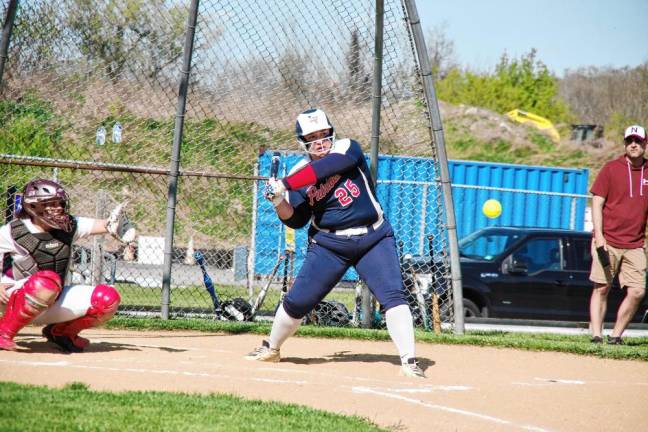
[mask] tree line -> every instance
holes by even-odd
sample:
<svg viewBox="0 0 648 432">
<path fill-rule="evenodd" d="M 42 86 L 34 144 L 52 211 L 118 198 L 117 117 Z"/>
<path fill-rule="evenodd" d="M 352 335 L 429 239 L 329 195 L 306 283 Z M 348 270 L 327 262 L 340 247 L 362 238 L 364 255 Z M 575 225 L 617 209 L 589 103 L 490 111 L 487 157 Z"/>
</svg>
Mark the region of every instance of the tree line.
<svg viewBox="0 0 648 432">
<path fill-rule="evenodd" d="M 622 128 L 632 123 L 648 125 L 648 61 L 638 66 L 618 68 L 592 66 L 567 71 L 562 78 L 557 77 L 540 59 L 535 48 L 518 58 L 510 58 L 505 52 L 493 71 L 477 73 L 461 67 L 457 61 L 453 42 L 447 38 L 442 27 L 435 27 L 427 32 L 426 42 L 440 99 L 455 104 L 465 104 L 483 107 L 502 113 L 518 108 L 546 117 L 558 124 L 589 124 L 603 126 L 611 139 L 617 139 Z"/>
</svg>

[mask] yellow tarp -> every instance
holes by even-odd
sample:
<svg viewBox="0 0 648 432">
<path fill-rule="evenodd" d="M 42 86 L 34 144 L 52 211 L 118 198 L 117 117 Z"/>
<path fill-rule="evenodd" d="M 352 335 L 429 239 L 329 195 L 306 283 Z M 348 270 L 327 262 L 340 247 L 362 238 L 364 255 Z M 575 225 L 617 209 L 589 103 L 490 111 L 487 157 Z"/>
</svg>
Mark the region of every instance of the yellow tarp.
<svg viewBox="0 0 648 432">
<path fill-rule="evenodd" d="M 505 114 L 512 120 L 522 123 L 531 123 L 548 134 L 555 143 L 560 142 L 560 135 L 559 133 L 550 120 L 532 113 L 516 109 Z"/>
</svg>

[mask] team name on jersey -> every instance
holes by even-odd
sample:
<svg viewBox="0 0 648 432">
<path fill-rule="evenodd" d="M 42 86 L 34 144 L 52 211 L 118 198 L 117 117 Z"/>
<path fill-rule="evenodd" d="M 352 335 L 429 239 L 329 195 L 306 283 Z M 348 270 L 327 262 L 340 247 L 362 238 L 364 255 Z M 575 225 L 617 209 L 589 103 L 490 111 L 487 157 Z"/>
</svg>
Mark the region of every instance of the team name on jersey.
<svg viewBox="0 0 648 432">
<path fill-rule="evenodd" d="M 341 177 L 338 173 L 328 178 L 326 182 L 321 184 L 319 187 L 311 186 L 307 191 L 307 196 L 309 200 L 309 204 L 311 207 L 315 205 L 315 203 L 325 198 L 328 193 L 330 192 Z"/>
</svg>

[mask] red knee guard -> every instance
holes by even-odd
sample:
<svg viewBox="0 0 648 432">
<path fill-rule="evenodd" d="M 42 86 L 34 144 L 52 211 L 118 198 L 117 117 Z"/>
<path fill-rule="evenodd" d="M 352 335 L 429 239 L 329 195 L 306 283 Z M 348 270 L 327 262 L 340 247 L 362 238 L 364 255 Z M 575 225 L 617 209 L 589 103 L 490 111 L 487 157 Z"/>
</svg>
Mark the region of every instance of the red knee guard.
<svg viewBox="0 0 648 432">
<path fill-rule="evenodd" d="M 57 273 L 48 270 L 46 271 L 40 271 L 30 276 L 26 283 L 20 288 L 14 291 L 11 296 L 7 305 L 4 316 L 0 320 L 0 349 L 15 350 L 16 348 L 13 339 L 17 332 L 36 318 L 42 312 L 52 305 L 56 300 L 62 289 L 62 285 L 61 280 Z"/>
<path fill-rule="evenodd" d="M 120 296 L 118 292 L 114 287 L 106 285 L 97 285 L 91 296 L 91 306 L 83 317 L 78 318 L 71 321 L 55 324 L 50 329 L 53 336 L 63 336 L 69 338 L 76 347 L 82 349 L 86 347 L 89 343 L 87 339 L 77 336 L 82 330 L 98 326 L 108 321 L 117 311 L 120 301 Z"/>
</svg>

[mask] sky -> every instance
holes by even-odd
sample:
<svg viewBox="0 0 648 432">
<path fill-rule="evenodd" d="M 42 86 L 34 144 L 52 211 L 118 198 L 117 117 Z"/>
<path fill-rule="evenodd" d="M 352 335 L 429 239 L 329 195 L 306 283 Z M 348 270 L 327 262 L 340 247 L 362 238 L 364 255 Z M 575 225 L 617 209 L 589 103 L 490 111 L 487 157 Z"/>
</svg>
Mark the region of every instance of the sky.
<svg viewBox="0 0 648 432">
<path fill-rule="evenodd" d="M 525 2 L 510 0 L 415 0 L 425 36 L 431 28 L 441 28 L 448 39 L 454 42 L 455 55 L 460 66 L 469 68 L 474 71 L 492 71 L 505 51 L 510 57 L 518 58 L 533 48 L 538 50 L 537 56 L 555 75 L 562 76 L 565 70 L 586 66 L 610 66 L 614 67 L 633 66 L 648 62 L 648 0 L 550 0 Z"/>
</svg>

